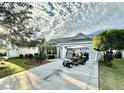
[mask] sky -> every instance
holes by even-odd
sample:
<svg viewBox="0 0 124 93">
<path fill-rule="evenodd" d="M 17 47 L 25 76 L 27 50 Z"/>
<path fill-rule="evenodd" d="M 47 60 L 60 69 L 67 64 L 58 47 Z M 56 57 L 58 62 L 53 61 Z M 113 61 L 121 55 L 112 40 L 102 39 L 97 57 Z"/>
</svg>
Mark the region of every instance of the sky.
<svg viewBox="0 0 124 93">
<path fill-rule="evenodd" d="M 41 30 L 43 33 L 44 31 L 44 36 L 47 35 L 47 38 L 52 38 L 65 37 L 72 36 L 81 32 L 81 33 L 88 34 L 92 34 L 95 32 L 107 29 L 113 29 L 124 28 L 124 3 L 98 3 L 92 2 L 94 3 L 88 2 L 89 3 L 84 2 L 80 2 L 72 3 L 74 2 L 69 3 L 65 2 L 61 3 L 47 2 L 43 3 L 44 2 L 39 3 L 39 2 L 37 3 L 33 3 L 34 7 L 35 7 L 33 11 L 34 15 L 33 14 L 35 21 L 34 23 L 40 24 Z"/>
<path fill-rule="evenodd" d="M 31 3 L 34 7 L 32 16 L 33 18 L 30 23 L 30 25 L 32 25 L 35 27 L 39 27 L 40 29 L 40 31 L 37 35 L 37 37 L 41 37 L 41 35 L 43 36 L 49 40 L 49 39 L 53 38 L 68 37 L 73 36 L 81 32 L 82 33 L 87 34 L 91 34 L 107 29 L 115 29 L 124 28 L 124 3 L 101 3 L 103 2 L 98 3 L 92 2 L 94 3 L 88 2 L 89 3 L 83 2 L 74 2 L 76 3 L 70 2 L 54 2 L 31 2 Z M 41 34 L 40 33 L 41 31 L 43 33 Z"/>
</svg>

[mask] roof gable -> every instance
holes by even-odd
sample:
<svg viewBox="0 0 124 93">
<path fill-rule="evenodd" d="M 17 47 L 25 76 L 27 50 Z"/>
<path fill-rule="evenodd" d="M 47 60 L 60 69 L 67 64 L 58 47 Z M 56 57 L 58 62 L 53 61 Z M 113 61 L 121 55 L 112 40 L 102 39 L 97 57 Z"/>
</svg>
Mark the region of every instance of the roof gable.
<svg viewBox="0 0 124 93">
<path fill-rule="evenodd" d="M 85 40 L 91 39 L 89 37 L 81 33 L 80 33 L 76 35 L 70 40 L 72 41 Z"/>
</svg>

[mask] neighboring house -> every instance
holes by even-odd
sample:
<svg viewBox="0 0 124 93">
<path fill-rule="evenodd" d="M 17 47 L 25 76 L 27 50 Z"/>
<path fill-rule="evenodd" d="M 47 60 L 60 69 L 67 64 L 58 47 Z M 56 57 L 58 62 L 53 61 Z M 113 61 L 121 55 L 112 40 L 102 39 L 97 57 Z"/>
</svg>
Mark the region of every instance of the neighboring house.
<svg viewBox="0 0 124 93">
<path fill-rule="evenodd" d="M 92 60 L 98 60 L 100 57 L 101 55 L 102 54 L 93 49 L 92 44 L 92 39 L 85 35 L 81 33 L 80 33 L 78 34 L 73 37 L 61 38 L 52 39 L 48 42 L 54 45 L 54 49 L 52 50 L 56 57 L 59 58 L 64 59 L 66 55 L 67 48 L 70 47 L 82 47 L 85 53 L 87 51 L 89 54 L 89 59 Z"/>
<path fill-rule="evenodd" d="M 122 58 L 124 58 L 124 50 L 122 53 Z"/>
<path fill-rule="evenodd" d="M 27 54 L 31 54 L 38 53 L 38 47 L 30 47 L 32 48 L 26 47 L 19 47 L 15 45 L 12 46 L 10 43 L 6 49 L 6 53 L 9 58 L 12 57 L 19 57 L 20 54 L 24 55 Z"/>
</svg>

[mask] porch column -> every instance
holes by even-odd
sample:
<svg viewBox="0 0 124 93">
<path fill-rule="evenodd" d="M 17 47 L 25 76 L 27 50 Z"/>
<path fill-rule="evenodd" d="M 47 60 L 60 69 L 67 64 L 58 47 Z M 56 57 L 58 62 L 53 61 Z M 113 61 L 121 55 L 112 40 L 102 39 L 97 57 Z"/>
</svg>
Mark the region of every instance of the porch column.
<svg viewBox="0 0 124 93">
<path fill-rule="evenodd" d="M 60 48 L 61 47 L 57 46 L 57 58 L 60 58 Z"/>
</svg>

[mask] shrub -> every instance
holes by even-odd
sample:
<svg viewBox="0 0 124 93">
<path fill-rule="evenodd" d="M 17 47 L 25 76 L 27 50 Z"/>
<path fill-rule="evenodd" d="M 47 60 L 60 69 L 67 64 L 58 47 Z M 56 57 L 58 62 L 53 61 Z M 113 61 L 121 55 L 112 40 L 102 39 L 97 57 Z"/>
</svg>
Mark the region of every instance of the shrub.
<svg viewBox="0 0 124 93">
<path fill-rule="evenodd" d="M 25 54 L 25 58 L 28 58 L 28 54 Z"/>
<path fill-rule="evenodd" d="M 22 58 L 24 57 L 23 54 L 20 54 L 19 57 Z"/>
<path fill-rule="evenodd" d="M 0 53 L 0 56 L 6 56 L 6 52 L 2 53 Z"/>
<path fill-rule="evenodd" d="M 28 56 L 29 58 L 33 58 L 33 54 L 29 54 Z"/>
<path fill-rule="evenodd" d="M 44 53 L 46 52 L 40 52 L 40 54 L 41 60 L 45 60 L 45 58 L 47 58 L 46 54 Z"/>
<path fill-rule="evenodd" d="M 52 54 L 48 55 L 49 60 L 50 59 L 54 59 L 55 57 L 55 55 L 54 54 L 50 55 Z"/>
<path fill-rule="evenodd" d="M 38 53 L 34 53 L 34 56 L 39 55 Z"/>
<path fill-rule="evenodd" d="M 118 52 L 115 54 L 115 58 L 122 58 L 122 52 L 118 51 L 120 52 Z"/>
<path fill-rule="evenodd" d="M 34 57 L 37 61 L 41 61 L 46 59 L 47 57 L 44 52 L 40 52 L 40 54 L 36 53 L 35 52 Z"/>
<path fill-rule="evenodd" d="M 34 58 L 38 61 L 40 61 L 41 57 L 40 59 L 40 53 L 39 55 L 38 53 L 34 55 Z"/>
</svg>

